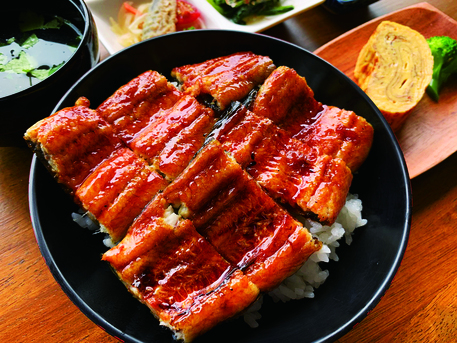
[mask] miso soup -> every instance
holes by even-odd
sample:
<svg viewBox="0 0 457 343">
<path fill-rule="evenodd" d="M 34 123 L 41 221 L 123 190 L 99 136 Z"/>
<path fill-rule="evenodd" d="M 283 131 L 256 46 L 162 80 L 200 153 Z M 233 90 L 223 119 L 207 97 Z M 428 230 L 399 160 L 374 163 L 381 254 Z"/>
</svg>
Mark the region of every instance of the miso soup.
<svg viewBox="0 0 457 343">
<path fill-rule="evenodd" d="M 79 45 L 82 35 L 78 28 L 67 19 L 56 15 L 48 15 L 32 10 L 24 10 L 9 18 L 7 30 L 2 29 L 0 33 L 0 98 L 19 92 L 36 84 L 50 76 L 68 61 Z"/>
</svg>

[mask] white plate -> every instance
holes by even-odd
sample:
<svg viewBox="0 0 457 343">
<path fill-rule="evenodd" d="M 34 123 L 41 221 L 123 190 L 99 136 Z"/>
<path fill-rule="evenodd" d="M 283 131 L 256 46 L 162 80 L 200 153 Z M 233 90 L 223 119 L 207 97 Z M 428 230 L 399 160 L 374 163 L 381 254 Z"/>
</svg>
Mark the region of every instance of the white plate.
<svg viewBox="0 0 457 343">
<path fill-rule="evenodd" d="M 293 5 L 294 9 L 283 14 L 272 16 L 266 16 L 252 24 L 244 25 L 235 24 L 223 16 L 208 3 L 207 0 L 187 0 L 191 3 L 196 6 L 201 13 L 207 29 L 224 29 L 251 32 L 261 32 L 290 18 L 296 15 L 323 3 L 326 0 L 286 0 L 283 5 Z M 126 0 L 85 0 L 94 17 L 97 27 L 100 40 L 110 54 L 116 53 L 124 48 L 117 40 L 116 35 L 111 31 L 110 24 L 110 17 L 116 18 L 121 5 Z M 131 0 L 135 5 L 147 2 L 147 0 Z"/>
</svg>

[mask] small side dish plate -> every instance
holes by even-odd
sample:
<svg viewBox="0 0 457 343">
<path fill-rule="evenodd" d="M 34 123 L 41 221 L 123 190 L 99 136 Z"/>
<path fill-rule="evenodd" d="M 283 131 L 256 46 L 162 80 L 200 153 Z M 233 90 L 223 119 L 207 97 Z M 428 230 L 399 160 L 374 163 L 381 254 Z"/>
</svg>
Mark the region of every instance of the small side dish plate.
<svg viewBox="0 0 457 343">
<path fill-rule="evenodd" d="M 199 343 L 212 342 L 262 343 L 285 342 L 334 342 L 359 322 L 374 308 L 388 288 L 399 266 L 407 245 L 411 220 L 411 190 L 405 162 L 397 141 L 379 111 L 362 91 L 344 74 L 323 60 L 298 46 L 260 34 L 223 30 L 196 30 L 175 33 L 154 38 L 125 49 L 101 62 L 72 87 L 54 110 L 73 105 L 80 96 L 88 97 L 94 109 L 118 88 L 146 70 L 155 70 L 168 78 L 173 67 L 204 61 L 208 59 L 248 50 L 271 58 L 277 66 L 289 66 L 306 78 L 317 99 L 323 103 L 353 110 L 372 124 L 375 131 L 372 149 L 366 161 L 354 176 L 350 192 L 359 196 L 363 203 L 362 216 L 369 222 L 355 231 L 352 244 L 348 246 L 343 242 L 337 250 L 339 261 L 323 265 L 330 273 L 326 282 L 315 291 L 315 298 L 291 301 L 286 303 L 274 303 L 270 297 L 265 296 L 258 328 L 252 329 L 239 318 L 222 323 L 198 339 Z M 62 190 L 40 162 L 34 157 L 31 169 L 29 193 L 30 212 L 39 247 L 54 277 L 71 300 L 95 323 L 124 342 L 139 342 L 173 343 L 172 334 L 157 321 L 147 308 L 133 297 L 100 257 L 107 249 L 102 243 L 104 236 L 80 227 L 70 217 L 78 208 Z"/>
<path fill-rule="evenodd" d="M 426 94 L 408 117 L 403 127 L 396 134 L 398 140 L 405 157 L 409 173 L 411 179 L 425 172 L 457 151 L 457 105 L 457 85 L 456 78 L 452 78 L 443 88 L 438 102 L 434 101 Z M 449 36 L 457 40 L 457 22 L 428 3 L 420 3 L 372 20 L 346 33 L 313 52 L 333 65 L 352 79 L 354 79 L 354 68 L 360 51 L 381 21 L 388 20 L 407 26 L 421 33 L 426 38 L 434 36 Z"/>
<path fill-rule="evenodd" d="M 319 5 L 325 2 L 325 0 L 285 0 L 283 5 L 293 5 L 294 9 L 283 14 L 259 18 L 256 22 L 248 25 L 241 25 L 233 23 L 221 14 L 209 4 L 207 0 L 187 0 L 191 3 L 201 12 L 206 28 L 211 29 L 224 29 L 248 32 L 261 32 L 307 10 Z M 120 8 L 122 4 L 125 0 L 86 0 L 86 3 L 91 11 L 97 25 L 100 40 L 110 54 L 116 53 L 124 48 L 117 40 L 116 36 L 111 29 L 110 18 L 116 19 Z M 133 4 L 137 5 L 148 2 L 147 0 L 130 0 Z"/>
</svg>

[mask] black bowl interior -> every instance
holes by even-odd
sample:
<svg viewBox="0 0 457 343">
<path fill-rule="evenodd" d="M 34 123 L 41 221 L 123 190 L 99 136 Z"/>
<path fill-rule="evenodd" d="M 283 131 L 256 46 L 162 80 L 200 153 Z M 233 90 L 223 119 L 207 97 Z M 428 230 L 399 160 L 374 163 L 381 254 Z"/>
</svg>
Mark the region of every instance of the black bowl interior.
<svg viewBox="0 0 457 343">
<path fill-rule="evenodd" d="M 271 57 L 277 66 L 284 65 L 291 67 L 307 79 L 317 99 L 325 104 L 352 110 L 364 117 L 374 126 L 375 134 L 372 150 L 367 160 L 354 177 L 351 192 L 359 195 L 363 202 L 363 216 L 369 224 L 356 230 L 353 243 L 349 246 L 343 244 L 337 251 L 341 261 L 323 266 L 330 271 L 329 279 L 315 292 L 316 298 L 275 304 L 266 296 L 261 312 L 260 328 L 252 329 L 239 318 L 223 323 L 198 339 L 199 342 L 273 342 L 284 341 L 315 342 L 333 341 L 348 331 L 376 305 L 389 286 L 402 258 L 407 242 L 411 216 L 411 203 L 409 179 L 401 151 L 390 129 L 375 106 L 355 84 L 335 68 L 309 52 L 294 45 L 262 35 L 228 31 L 204 30 L 172 34 L 147 41 L 127 49 L 107 59 L 92 70 L 69 91 L 55 109 L 73 105 L 79 96 L 86 96 L 94 109 L 119 87 L 146 70 L 153 69 L 168 77 L 173 67 L 196 62 L 240 51 L 251 51 Z M 30 190 L 30 208 L 33 225 L 41 251 L 54 276 L 72 301 L 92 320 L 111 334 L 127 342 L 173 342 L 171 333 L 160 326 L 147 309 L 131 296 L 106 263 L 100 261 L 101 254 L 107 250 L 102 243 L 103 236 L 93 234 L 72 222 L 71 213 L 78 208 L 61 190 L 41 164 L 35 158 L 31 167 Z"/>
<path fill-rule="evenodd" d="M 76 50 L 70 59 L 56 72 L 35 85 L 13 94 L 0 97 L 0 105 L 2 109 L 1 116 L 2 125 L 0 127 L 0 146 L 18 146 L 25 145 L 22 137 L 26 129 L 40 119 L 51 114 L 55 105 L 75 82 L 97 63 L 99 59 L 99 51 L 98 38 L 94 20 L 83 0 L 49 0 L 43 1 L 26 0 L 19 2 L 8 2 L 2 5 L 2 11 L 13 14 L 0 23 L 0 37 L 7 39 L 11 31 L 7 29 L 9 25 L 13 25 L 12 21 L 16 21 L 22 11 L 30 11 L 46 15 L 57 15 L 69 21 L 81 34 L 82 38 Z"/>
</svg>

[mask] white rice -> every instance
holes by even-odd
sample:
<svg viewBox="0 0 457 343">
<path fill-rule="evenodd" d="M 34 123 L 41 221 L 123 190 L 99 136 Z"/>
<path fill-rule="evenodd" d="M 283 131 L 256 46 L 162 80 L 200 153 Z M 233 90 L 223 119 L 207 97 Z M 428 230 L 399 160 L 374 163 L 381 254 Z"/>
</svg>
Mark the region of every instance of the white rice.
<svg viewBox="0 0 457 343">
<path fill-rule="evenodd" d="M 101 226 L 97 221 L 93 219 L 90 213 L 81 209 L 77 212 L 74 212 L 71 214 L 73 221 L 83 228 L 90 230 L 97 234 L 100 233 L 105 233 L 105 238 L 103 239 L 103 243 L 107 248 L 111 248 L 115 246 L 115 245 L 111 238 L 102 224 Z"/>
<path fill-rule="evenodd" d="M 77 211 L 79 212 L 75 212 L 71 213 L 73 221 L 77 223 L 78 225 L 91 231 L 95 231 L 99 232 L 100 228 L 99 224 L 90 217 L 89 213 L 82 210 Z"/>
<path fill-rule="evenodd" d="M 335 249 L 340 245 L 340 241 L 344 236 L 346 244 L 350 245 L 352 241 L 352 234 L 356 228 L 363 226 L 367 223 L 367 219 L 362 219 L 362 202 L 357 196 L 349 194 L 345 204 L 334 224 L 330 226 L 325 226 L 307 219 L 303 219 L 304 226 L 308 228 L 311 234 L 319 239 L 323 244 L 322 248 L 310 256 L 310 257 L 296 273 L 286 279 L 275 289 L 267 294 L 276 302 L 280 301 L 285 302 L 293 299 L 314 298 L 315 296 L 314 290 L 324 283 L 329 276 L 328 270 L 323 270 L 321 264 L 331 260 L 338 261 L 338 256 Z M 254 328 L 259 326 L 258 320 L 262 317 L 259 312 L 263 300 L 262 298 L 248 308 L 243 316 L 245 321 L 249 326 Z"/>
</svg>

